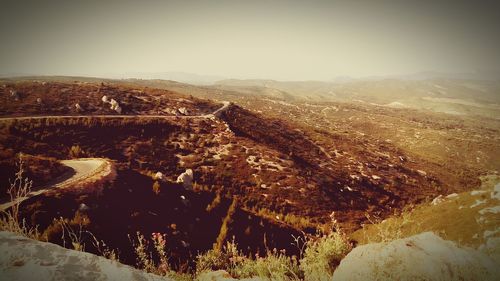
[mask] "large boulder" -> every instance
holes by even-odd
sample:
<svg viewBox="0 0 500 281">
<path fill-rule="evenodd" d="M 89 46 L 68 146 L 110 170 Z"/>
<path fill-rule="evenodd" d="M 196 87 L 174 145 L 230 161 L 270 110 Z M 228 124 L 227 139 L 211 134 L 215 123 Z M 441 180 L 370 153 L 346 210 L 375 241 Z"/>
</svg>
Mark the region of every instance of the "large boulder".
<svg viewBox="0 0 500 281">
<path fill-rule="evenodd" d="M 184 173 L 180 174 L 177 179 L 177 183 L 182 183 L 185 189 L 192 189 L 193 176 L 193 172 L 192 169 L 187 169 Z"/>
<path fill-rule="evenodd" d="M 11 232 L 0 232 L 0 280 L 110 280 L 160 280 L 167 281 L 172 279 L 151 274 L 135 269 L 127 265 L 88 253 L 67 249 L 51 243 L 43 242 L 30 239 Z"/>
<path fill-rule="evenodd" d="M 483 253 L 469 248 L 461 248 L 454 243 L 443 239 L 431 232 L 426 232 L 414 236 L 385 243 L 377 243 L 364 245 L 354 248 L 341 262 L 333 276 L 333 281 L 350 280 L 470 280 L 497 280 L 500 275 L 500 265 L 495 263 L 490 257 Z"/>
</svg>

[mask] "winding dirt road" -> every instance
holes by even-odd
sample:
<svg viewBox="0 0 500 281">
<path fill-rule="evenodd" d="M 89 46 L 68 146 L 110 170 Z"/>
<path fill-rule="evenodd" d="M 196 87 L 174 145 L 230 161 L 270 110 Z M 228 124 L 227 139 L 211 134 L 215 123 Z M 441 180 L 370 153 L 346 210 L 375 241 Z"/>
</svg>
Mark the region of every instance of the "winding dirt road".
<svg viewBox="0 0 500 281">
<path fill-rule="evenodd" d="M 80 158 L 82 159 L 62 160 L 61 163 L 71 168 L 72 171 L 58 178 L 52 183 L 38 189 L 30 192 L 26 196 L 17 198 L 15 201 L 6 200 L 0 204 L 0 211 L 4 211 L 15 204 L 20 203 L 30 198 L 44 193 L 52 189 L 68 187 L 76 182 L 83 182 L 95 180 L 108 176 L 112 172 L 109 160 L 101 158 Z"/>
<path fill-rule="evenodd" d="M 113 118 L 134 119 L 132 118 L 141 119 L 139 118 L 148 119 L 154 118 L 169 119 L 204 119 L 213 118 L 218 116 L 224 111 L 228 108 L 231 103 L 227 101 L 223 101 L 221 107 L 214 111 L 214 112 L 202 115 L 181 115 L 177 116 L 159 115 L 56 115 L 34 116 L 5 117 L 0 117 L 0 122 L 4 121 L 21 120 L 28 120 L 47 119 L 58 118 L 56 119 L 65 118 Z"/>
<path fill-rule="evenodd" d="M 4 211 L 14 205 L 30 198 L 44 193 L 55 188 L 63 188 L 75 183 L 96 180 L 107 176 L 113 172 L 112 165 L 108 160 L 100 158 L 81 158 L 83 159 L 67 160 L 62 160 L 61 163 L 71 168 L 73 172 L 56 179 L 55 182 L 46 186 L 30 192 L 27 196 L 21 197 L 13 201 L 7 200 L 3 200 L 0 205 L 0 211 Z M 0 121 L 23 120 L 31 120 L 53 118 L 154 118 L 175 119 L 179 118 L 202 119 L 206 119 L 218 117 L 224 111 L 228 108 L 231 103 L 227 101 L 223 101 L 222 106 L 213 112 L 205 115 L 177 116 L 153 115 L 72 115 L 56 116 L 52 115 L 44 116 L 1 117 Z"/>
</svg>

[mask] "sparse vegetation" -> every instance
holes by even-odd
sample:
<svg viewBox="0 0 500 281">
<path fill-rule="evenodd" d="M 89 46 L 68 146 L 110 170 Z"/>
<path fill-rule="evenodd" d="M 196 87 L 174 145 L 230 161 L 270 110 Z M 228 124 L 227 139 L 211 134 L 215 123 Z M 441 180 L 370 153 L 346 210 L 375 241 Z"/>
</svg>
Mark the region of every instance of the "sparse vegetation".
<svg viewBox="0 0 500 281">
<path fill-rule="evenodd" d="M 69 157 L 72 158 L 81 158 L 84 154 L 84 152 L 79 145 L 72 145 L 69 151 Z"/>
<path fill-rule="evenodd" d="M 40 240 L 40 235 L 37 226 L 32 226 L 27 224 L 26 219 L 20 217 L 20 206 L 21 202 L 19 199 L 26 197 L 30 193 L 33 182 L 24 176 L 24 163 L 21 158 L 18 163 L 18 170 L 13 181 L 10 184 L 10 188 L 7 190 L 10 197 L 10 202 L 12 205 L 6 210 L 1 210 L 0 225 L 0 230 L 14 232 L 33 239 Z"/>
<path fill-rule="evenodd" d="M 194 98 L 184 99 L 180 94 L 148 88 L 135 89 L 118 85 L 99 87 L 100 94 L 94 84 L 84 86 L 50 82 L 42 106 L 30 107 L 20 114 L 69 114 L 67 104 L 73 106 L 77 97 L 86 114 L 105 115 L 113 113 L 101 101 L 102 94 L 119 100 L 125 114 L 166 114 L 172 118 L 64 117 L 12 120 L 0 123 L 0 170 L 11 171 L 13 157 L 22 150 L 30 153 L 24 160 L 30 162 L 10 185 L 11 202 L 28 194 L 32 186 L 26 175 L 44 184 L 65 173 L 56 159 L 88 157 L 106 157 L 116 163 L 118 176 L 114 182 L 107 183 L 100 194 L 90 194 L 91 185 L 81 187 L 79 196 L 55 190 L 13 206 L 1 214 L 0 228 L 62 245 L 80 251 L 87 250 L 117 261 L 119 251 L 122 261 L 148 272 L 177 279 L 191 279 L 206 271 L 225 270 L 234 278 L 257 278 L 261 280 L 329 280 L 340 260 L 352 249 L 347 237 L 361 243 L 388 241 L 426 230 L 439 231 L 445 237 L 467 245 L 477 246 L 486 239 L 468 229 L 489 231 L 489 235 L 495 235 L 495 221 L 488 212 L 480 226 L 469 207 L 476 203 L 493 209 L 493 204 L 481 197 L 456 200 L 465 207 L 459 209 L 451 203 L 427 208 L 417 207 L 411 212 L 403 207 L 428 202 L 438 195 L 466 190 L 476 185 L 478 174 L 500 168 L 497 155 L 498 123 L 473 118 L 455 119 L 415 111 L 410 117 L 398 110 L 366 104 L 298 102 L 264 98 L 218 95 L 218 100 L 229 99 L 236 102 L 216 118 L 176 118 L 171 113 L 184 106 L 190 114 L 204 114 L 218 108 L 219 104 Z M 35 100 L 32 95 L 41 93 L 41 87 L 27 83 L 6 85 L 6 89 L 20 88 L 22 99 L 15 105 L 0 105 L 7 114 L 20 110 L 20 105 Z M 449 214 L 463 214 L 463 221 L 454 228 L 463 235 L 456 235 L 442 222 Z M 174 180 L 187 169 L 192 169 L 194 186 L 190 190 Z M 70 86 L 75 94 L 56 100 L 54 93 Z M 329 221 L 333 209 L 338 220 Z M 450 161 L 461 154 L 464 161 Z M 85 211 L 74 211 L 82 203 Z M 192 253 L 199 253 L 194 262 Z M 155 176 L 161 170 L 161 180 Z M 364 223 L 365 228 L 354 233 Z M 142 234 L 157 231 L 151 236 Z"/>
<path fill-rule="evenodd" d="M 222 269 L 232 273 L 246 258 L 238 248 L 236 243 L 234 241 L 228 241 L 218 249 L 211 249 L 204 253 L 197 256 L 196 265 L 196 269 L 197 275 L 205 271 L 219 270 Z"/>
<path fill-rule="evenodd" d="M 238 202 L 238 198 L 236 197 L 235 197 L 232 202 L 228 209 L 226 216 L 223 221 L 222 224 L 219 234 L 213 247 L 215 251 L 222 251 L 222 249 L 227 238 L 227 234 L 229 225 L 232 221 L 233 220 L 233 216 L 236 210 Z"/>
<path fill-rule="evenodd" d="M 234 271 L 236 277 L 241 278 L 254 278 L 256 277 L 260 280 L 278 280 L 282 281 L 293 280 L 303 280 L 303 274 L 300 269 L 297 258 L 295 256 L 289 257 L 282 250 L 281 252 L 274 249 L 272 251 L 268 251 L 264 257 L 256 256 L 254 259 L 250 258 L 244 260 Z"/>
<path fill-rule="evenodd" d="M 304 273 L 305 280 L 317 281 L 330 280 L 333 272 L 340 262 L 349 252 L 352 248 L 345 235 L 338 232 L 332 232 L 330 234 L 318 237 L 315 239 L 308 241 L 304 252 L 304 256 L 300 262 L 300 267 Z"/>
<path fill-rule="evenodd" d="M 159 182 L 158 181 L 154 181 L 152 189 L 154 193 L 158 195 L 161 191 L 161 187 Z"/>
</svg>

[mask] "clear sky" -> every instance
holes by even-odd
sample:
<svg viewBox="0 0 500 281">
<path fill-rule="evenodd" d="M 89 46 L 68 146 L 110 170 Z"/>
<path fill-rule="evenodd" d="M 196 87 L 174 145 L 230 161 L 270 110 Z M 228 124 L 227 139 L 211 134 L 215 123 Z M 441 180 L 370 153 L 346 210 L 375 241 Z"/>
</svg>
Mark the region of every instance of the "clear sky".
<svg viewBox="0 0 500 281">
<path fill-rule="evenodd" d="M 498 70 L 500 65 L 500 1 L 462 1 L 458 0 L 440 1 L 379 1 L 375 0 L 333 1 L 187 1 L 69 1 L 42 1 L 2 1 L 0 3 L 0 74 L 23 74 L 113 76 L 131 73 L 149 73 L 174 71 L 239 78 L 264 78 L 286 80 L 328 80 L 338 76 L 351 76 L 356 77 L 374 75 L 405 74 L 423 71 L 468 72 L 479 70 Z"/>
</svg>

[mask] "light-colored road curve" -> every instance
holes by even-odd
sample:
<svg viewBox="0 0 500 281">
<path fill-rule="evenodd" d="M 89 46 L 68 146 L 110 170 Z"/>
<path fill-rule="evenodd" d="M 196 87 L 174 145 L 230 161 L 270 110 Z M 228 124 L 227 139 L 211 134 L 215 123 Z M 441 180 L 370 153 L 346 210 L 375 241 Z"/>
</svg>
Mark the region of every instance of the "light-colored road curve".
<svg viewBox="0 0 500 281">
<path fill-rule="evenodd" d="M 54 182 L 29 193 L 25 197 L 20 197 L 13 201 L 2 202 L 0 205 L 0 211 L 3 211 L 9 208 L 15 204 L 20 203 L 30 198 L 44 193 L 52 189 L 67 187 L 77 182 L 82 182 L 94 180 L 107 176 L 108 174 L 112 172 L 110 168 L 111 164 L 107 159 L 99 158 L 80 158 L 82 159 L 65 160 L 61 161 L 62 164 L 73 169 L 70 175 L 67 174 L 62 176 Z"/>
</svg>

